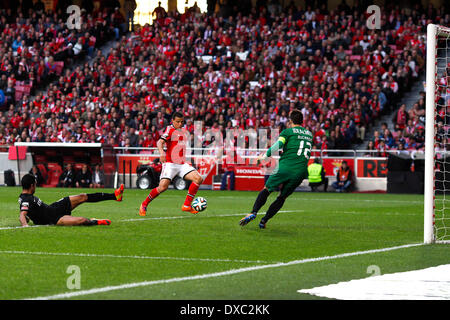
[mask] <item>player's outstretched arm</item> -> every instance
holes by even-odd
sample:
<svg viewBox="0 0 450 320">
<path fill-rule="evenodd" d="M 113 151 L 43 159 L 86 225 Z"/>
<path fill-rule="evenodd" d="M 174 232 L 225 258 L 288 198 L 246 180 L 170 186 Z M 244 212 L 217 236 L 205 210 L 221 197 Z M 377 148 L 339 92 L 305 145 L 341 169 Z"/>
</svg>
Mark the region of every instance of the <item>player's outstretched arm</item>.
<svg viewBox="0 0 450 320">
<path fill-rule="evenodd" d="M 267 152 L 260 154 L 257 159 L 257 163 L 259 163 L 269 157 L 273 155 L 274 153 L 283 148 L 285 142 L 285 138 L 283 137 L 279 137 L 279 138 L 267 151 Z"/>
<path fill-rule="evenodd" d="M 266 153 L 266 157 L 269 157 L 279 150 L 282 149 L 285 143 L 285 138 L 283 137 L 279 137 L 279 139 L 268 149 Z"/>
<path fill-rule="evenodd" d="M 28 226 L 28 221 L 27 212 L 25 211 L 21 211 L 20 214 L 19 219 L 21 223 L 22 227 L 28 227 L 29 225 Z"/>
</svg>

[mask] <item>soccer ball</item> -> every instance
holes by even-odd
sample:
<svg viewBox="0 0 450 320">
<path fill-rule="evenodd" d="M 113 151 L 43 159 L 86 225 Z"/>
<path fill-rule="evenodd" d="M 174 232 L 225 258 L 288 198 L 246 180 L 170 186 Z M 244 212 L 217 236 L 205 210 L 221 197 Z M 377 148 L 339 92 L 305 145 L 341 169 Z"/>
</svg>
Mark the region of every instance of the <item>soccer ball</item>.
<svg viewBox="0 0 450 320">
<path fill-rule="evenodd" d="M 201 197 L 198 197 L 194 199 L 191 206 L 192 206 L 193 209 L 200 212 L 201 211 L 205 210 L 207 207 L 207 201 L 205 198 Z"/>
</svg>

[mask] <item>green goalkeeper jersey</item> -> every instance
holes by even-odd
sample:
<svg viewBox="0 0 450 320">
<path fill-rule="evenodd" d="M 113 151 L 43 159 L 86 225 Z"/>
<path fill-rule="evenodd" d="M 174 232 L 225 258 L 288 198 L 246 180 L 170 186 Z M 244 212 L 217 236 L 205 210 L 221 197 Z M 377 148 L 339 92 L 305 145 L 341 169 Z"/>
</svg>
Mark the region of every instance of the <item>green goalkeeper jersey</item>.
<svg viewBox="0 0 450 320">
<path fill-rule="evenodd" d="M 299 166 L 307 168 L 312 146 L 312 141 L 313 137 L 310 131 L 300 126 L 296 126 L 294 127 L 288 128 L 282 131 L 277 142 L 268 150 L 266 155 L 269 156 L 278 149 L 282 149 L 283 151 L 279 161 L 279 167 L 291 168 L 298 168 Z"/>
</svg>

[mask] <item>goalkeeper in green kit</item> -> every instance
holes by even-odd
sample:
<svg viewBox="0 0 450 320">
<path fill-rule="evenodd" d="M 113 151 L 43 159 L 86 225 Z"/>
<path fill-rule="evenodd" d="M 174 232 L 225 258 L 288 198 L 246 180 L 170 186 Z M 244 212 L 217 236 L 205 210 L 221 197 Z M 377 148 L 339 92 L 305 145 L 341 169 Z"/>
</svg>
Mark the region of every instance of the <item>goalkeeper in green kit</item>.
<svg viewBox="0 0 450 320">
<path fill-rule="evenodd" d="M 244 226 L 256 218 L 257 213 L 261 207 L 265 204 L 269 195 L 279 187 L 280 191 L 279 195 L 276 199 L 270 206 L 265 215 L 260 221 L 259 226 L 262 230 L 266 227 L 266 223 L 281 209 L 287 197 L 294 192 L 294 191 L 308 175 L 307 167 L 312 147 L 312 133 L 308 130 L 302 127 L 303 121 L 303 115 L 300 110 L 295 109 L 289 113 L 289 121 L 290 127 L 282 131 L 276 143 L 271 146 L 266 152 L 258 157 L 259 162 L 274 154 L 277 150 L 282 150 L 278 165 L 271 176 L 267 180 L 264 188 L 259 194 L 254 204 L 252 212 L 240 220 L 240 225 Z"/>
</svg>

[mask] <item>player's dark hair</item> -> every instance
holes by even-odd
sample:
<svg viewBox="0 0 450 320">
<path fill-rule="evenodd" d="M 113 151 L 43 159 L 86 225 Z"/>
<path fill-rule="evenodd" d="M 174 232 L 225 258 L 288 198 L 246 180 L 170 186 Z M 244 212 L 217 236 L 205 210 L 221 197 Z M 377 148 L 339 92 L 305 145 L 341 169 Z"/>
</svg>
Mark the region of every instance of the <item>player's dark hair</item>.
<svg viewBox="0 0 450 320">
<path fill-rule="evenodd" d="M 21 180 L 21 184 L 22 188 L 26 190 L 31 188 L 31 186 L 36 184 L 36 179 L 34 175 L 27 173 L 29 174 L 24 175 Z"/>
<path fill-rule="evenodd" d="M 295 124 L 298 125 L 302 125 L 303 123 L 303 115 L 301 111 L 296 109 L 295 109 L 293 110 L 292 110 L 289 116 L 291 121 Z"/>
<path fill-rule="evenodd" d="M 178 117 L 179 118 L 184 118 L 183 114 L 179 112 L 174 112 L 172 115 L 172 120 L 173 120 Z"/>
</svg>

